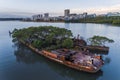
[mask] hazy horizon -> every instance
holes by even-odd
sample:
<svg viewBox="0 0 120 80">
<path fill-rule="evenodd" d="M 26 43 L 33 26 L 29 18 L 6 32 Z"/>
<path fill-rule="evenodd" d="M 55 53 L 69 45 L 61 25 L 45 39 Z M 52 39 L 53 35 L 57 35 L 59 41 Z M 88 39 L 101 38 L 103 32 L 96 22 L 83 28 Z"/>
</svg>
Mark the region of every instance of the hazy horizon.
<svg viewBox="0 0 120 80">
<path fill-rule="evenodd" d="M 50 12 L 50 15 L 58 16 L 59 15 L 63 15 L 65 9 L 70 9 L 71 11 L 71 13 L 79 13 L 88 12 L 90 14 L 94 13 L 99 14 L 106 14 L 108 12 L 120 12 L 120 0 L 98 0 L 100 1 L 96 0 L 90 0 L 92 1 L 86 0 L 73 0 L 75 1 L 71 0 L 72 1 L 64 0 L 57 1 L 55 0 L 33 0 L 35 1 L 31 0 L 0 0 L 0 17 L 4 17 L 17 16 L 28 17 L 34 14 L 39 14 L 48 12 L 49 14 Z"/>
</svg>

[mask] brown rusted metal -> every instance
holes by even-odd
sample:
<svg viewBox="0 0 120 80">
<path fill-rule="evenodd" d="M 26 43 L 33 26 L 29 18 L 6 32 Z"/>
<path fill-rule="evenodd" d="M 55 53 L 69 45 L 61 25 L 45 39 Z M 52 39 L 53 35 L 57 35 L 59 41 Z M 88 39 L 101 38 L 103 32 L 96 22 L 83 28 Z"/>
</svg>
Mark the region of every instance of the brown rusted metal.
<svg viewBox="0 0 120 80">
<path fill-rule="evenodd" d="M 68 61 L 66 61 L 64 56 L 63 56 L 59 59 L 56 54 L 53 53 L 45 50 L 40 51 L 37 49 L 33 47 L 29 44 L 26 44 L 24 41 L 20 40 L 19 41 L 28 47 L 35 52 L 51 60 L 64 65 L 71 68 L 78 70 L 87 72 L 91 73 L 95 73 L 100 70 L 100 69 L 102 66 L 103 61 L 100 59 L 98 60 L 101 60 L 101 64 L 97 67 L 95 68 L 92 66 L 85 66 L 81 64 L 76 64 L 72 62 Z M 67 51 L 68 53 L 68 50 L 66 49 L 63 50 L 64 53 L 60 53 L 62 54 L 66 54 Z M 96 58 L 99 58 L 97 55 Z M 59 52 L 60 52 L 60 51 L 59 50 Z M 62 52 L 63 51 L 61 51 L 61 52 Z"/>
</svg>

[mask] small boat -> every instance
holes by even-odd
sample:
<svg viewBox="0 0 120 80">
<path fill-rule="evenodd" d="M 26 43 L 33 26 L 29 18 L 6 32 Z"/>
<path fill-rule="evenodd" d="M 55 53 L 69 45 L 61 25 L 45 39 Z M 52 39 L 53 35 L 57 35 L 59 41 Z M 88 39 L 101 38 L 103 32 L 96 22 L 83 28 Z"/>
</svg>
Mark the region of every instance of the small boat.
<svg viewBox="0 0 120 80">
<path fill-rule="evenodd" d="M 66 49 L 61 49 L 49 51 L 45 50 L 41 50 L 41 51 L 36 48 L 35 48 L 29 44 L 24 42 L 25 41 L 19 40 L 20 42 L 24 44 L 32 50 L 37 53 L 51 60 L 66 66 L 70 68 L 77 69 L 75 70 L 83 71 L 91 73 L 95 73 L 100 70 L 100 69 L 102 66 L 104 62 L 103 63 L 102 57 L 94 54 L 88 53 L 90 52 L 78 51 Z"/>
</svg>

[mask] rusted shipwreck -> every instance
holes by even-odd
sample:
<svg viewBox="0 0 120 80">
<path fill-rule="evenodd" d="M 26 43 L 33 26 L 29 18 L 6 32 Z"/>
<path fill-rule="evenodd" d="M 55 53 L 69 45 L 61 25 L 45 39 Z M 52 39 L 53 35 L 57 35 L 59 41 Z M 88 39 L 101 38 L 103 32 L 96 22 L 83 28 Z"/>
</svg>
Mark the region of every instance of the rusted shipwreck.
<svg viewBox="0 0 120 80">
<path fill-rule="evenodd" d="M 99 71 L 103 64 L 104 63 L 101 56 L 89 53 L 90 52 L 80 51 L 65 49 L 61 49 L 49 51 L 45 50 L 41 50 L 41 51 L 36 48 L 35 48 L 29 44 L 26 44 L 24 41 L 20 40 L 20 42 L 24 44 L 31 49 L 37 53 L 51 60 L 64 65 L 71 68 L 78 70 L 87 72 L 92 73 L 97 73 L 95 72 Z"/>
<path fill-rule="evenodd" d="M 93 51 L 106 52 L 106 53 L 109 52 L 109 47 L 105 46 L 97 46 L 87 45 L 87 43 L 84 39 L 80 38 L 79 39 L 79 34 L 77 38 L 74 38 L 72 39 L 74 43 L 74 47 L 77 47 L 78 49 L 85 50 Z"/>
</svg>

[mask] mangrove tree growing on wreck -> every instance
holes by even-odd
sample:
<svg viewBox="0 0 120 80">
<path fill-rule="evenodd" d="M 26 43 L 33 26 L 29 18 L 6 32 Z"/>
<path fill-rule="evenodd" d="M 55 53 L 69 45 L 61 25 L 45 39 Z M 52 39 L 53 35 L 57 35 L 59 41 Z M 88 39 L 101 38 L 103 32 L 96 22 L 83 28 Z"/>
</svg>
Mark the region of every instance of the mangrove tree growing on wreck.
<svg viewBox="0 0 120 80">
<path fill-rule="evenodd" d="M 32 27 L 20 29 L 14 29 L 13 33 L 12 31 L 12 36 L 14 40 L 15 41 L 22 40 L 27 43 L 28 43 L 37 48 L 40 49 L 44 48 L 45 49 L 49 49 L 64 48 L 68 48 L 72 47 L 73 43 L 72 38 L 71 40 L 72 35 L 71 31 L 64 28 L 60 28 L 51 26 L 41 26 L 37 27 Z"/>
<path fill-rule="evenodd" d="M 90 45 L 95 46 L 105 46 L 105 43 L 113 43 L 115 41 L 113 40 L 103 36 L 94 36 L 92 37 L 87 40 Z"/>
</svg>

